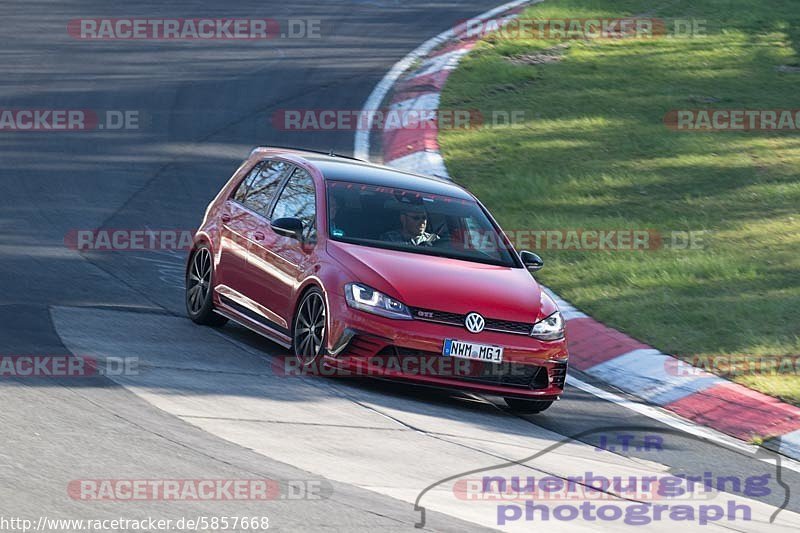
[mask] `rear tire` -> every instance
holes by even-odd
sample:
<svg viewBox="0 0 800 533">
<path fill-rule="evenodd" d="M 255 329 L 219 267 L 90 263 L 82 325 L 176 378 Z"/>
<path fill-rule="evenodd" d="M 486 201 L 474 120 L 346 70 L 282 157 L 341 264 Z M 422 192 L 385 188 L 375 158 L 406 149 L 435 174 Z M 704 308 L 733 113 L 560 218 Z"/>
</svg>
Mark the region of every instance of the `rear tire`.
<svg viewBox="0 0 800 533">
<path fill-rule="evenodd" d="M 210 249 L 205 245 L 200 245 L 192 254 L 186 276 L 186 287 L 185 298 L 187 314 L 192 321 L 198 324 L 218 327 L 224 325 L 228 319 L 214 312 L 213 299 L 213 263 Z"/>
<path fill-rule="evenodd" d="M 521 414 L 534 414 L 539 413 L 551 407 L 554 402 L 553 401 L 533 400 L 514 398 L 504 398 L 509 408 L 514 411 Z"/>
</svg>

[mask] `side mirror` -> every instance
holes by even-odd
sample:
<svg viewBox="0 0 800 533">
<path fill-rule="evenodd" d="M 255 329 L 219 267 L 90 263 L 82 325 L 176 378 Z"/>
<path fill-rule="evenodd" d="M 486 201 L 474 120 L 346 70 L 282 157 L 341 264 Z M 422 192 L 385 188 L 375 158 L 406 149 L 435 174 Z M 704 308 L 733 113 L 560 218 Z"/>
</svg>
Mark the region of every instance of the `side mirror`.
<svg viewBox="0 0 800 533">
<path fill-rule="evenodd" d="M 271 222 L 271 229 L 280 235 L 298 240 L 302 240 L 303 224 L 300 219 L 291 217 L 283 218 L 276 219 Z"/>
<path fill-rule="evenodd" d="M 539 255 L 530 251 L 524 250 L 520 252 L 520 257 L 525 267 L 531 272 L 535 272 L 541 269 L 544 265 L 543 261 Z"/>
</svg>

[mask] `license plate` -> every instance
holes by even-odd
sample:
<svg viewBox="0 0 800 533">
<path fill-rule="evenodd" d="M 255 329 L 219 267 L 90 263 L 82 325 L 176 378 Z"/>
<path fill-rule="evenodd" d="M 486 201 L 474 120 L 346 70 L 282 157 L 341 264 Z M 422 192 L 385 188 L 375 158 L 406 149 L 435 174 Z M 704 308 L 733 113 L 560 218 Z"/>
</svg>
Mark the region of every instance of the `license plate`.
<svg viewBox="0 0 800 533">
<path fill-rule="evenodd" d="M 497 363 L 501 363 L 503 359 L 503 347 L 491 345 L 487 345 L 461 341 L 453 339 L 445 339 L 443 350 L 443 355 L 446 356 Z"/>
</svg>

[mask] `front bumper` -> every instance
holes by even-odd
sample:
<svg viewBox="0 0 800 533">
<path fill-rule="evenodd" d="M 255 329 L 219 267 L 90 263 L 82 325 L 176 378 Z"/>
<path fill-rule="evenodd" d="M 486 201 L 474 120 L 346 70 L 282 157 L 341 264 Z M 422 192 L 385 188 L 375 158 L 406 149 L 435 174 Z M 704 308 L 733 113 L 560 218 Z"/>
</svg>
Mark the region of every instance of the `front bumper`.
<svg viewBox="0 0 800 533">
<path fill-rule="evenodd" d="M 393 320 L 350 308 L 344 298 L 329 294 L 330 317 L 328 354 L 325 359 L 326 364 L 350 374 L 404 380 L 426 385 L 501 396 L 545 400 L 556 400 L 563 391 L 566 377 L 568 353 L 565 340 L 541 341 L 526 335 L 485 331 L 478 334 L 469 333 L 465 328 L 416 320 Z M 504 358 L 502 365 L 443 356 L 442 350 L 445 338 L 503 346 Z"/>
</svg>

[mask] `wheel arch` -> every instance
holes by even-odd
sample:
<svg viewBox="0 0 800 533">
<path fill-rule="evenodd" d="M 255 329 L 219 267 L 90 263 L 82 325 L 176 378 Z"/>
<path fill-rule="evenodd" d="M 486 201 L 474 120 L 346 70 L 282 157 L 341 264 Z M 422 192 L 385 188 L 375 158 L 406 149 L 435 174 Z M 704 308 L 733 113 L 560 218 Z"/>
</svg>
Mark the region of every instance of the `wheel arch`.
<svg viewBox="0 0 800 533">
<path fill-rule="evenodd" d="M 331 318 L 330 313 L 331 306 L 330 305 L 328 294 L 321 279 L 316 276 L 310 276 L 303 281 L 296 291 L 297 296 L 294 300 L 291 313 L 290 334 L 294 336 L 294 324 L 297 311 L 302 300 L 309 291 L 315 288 L 319 290 L 322 293 L 326 308 L 326 327 L 327 331 L 330 331 L 330 322 Z"/>
<path fill-rule="evenodd" d="M 216 267 L 216 257 L 215 250 L 210 237 L 206 232 L 198 231 L 195 235 L 193 241 L 191 248 L 190 248 L 186 258 L 184 272 L 184 277 L 187 277 L 191 262 L 193 256 L 199 247 L 204 245 L 209 247 L 213 261 L 211 262 Z"/>
</svg>

